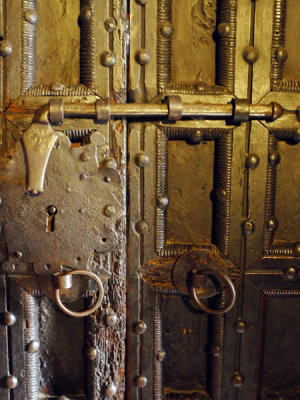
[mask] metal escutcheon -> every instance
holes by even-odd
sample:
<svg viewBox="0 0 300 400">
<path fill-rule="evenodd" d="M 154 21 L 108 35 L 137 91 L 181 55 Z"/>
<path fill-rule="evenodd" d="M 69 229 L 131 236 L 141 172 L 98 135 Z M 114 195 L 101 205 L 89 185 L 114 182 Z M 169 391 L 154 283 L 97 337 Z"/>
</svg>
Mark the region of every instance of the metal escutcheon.
<svg viewBox="0 0 300 400">
<path fill-rule="evenodd" d="M 96 311 L 100 306 L 102 302 L 104 294 L 103 284 L 98 276 L 91 272 L 84 270 L 74 270 L 62 275 L 56 275 L 57 284 L 57 288 L 55 290 L 55 299 L 57 304 L 61 311 L 68 315 L 72 317 L 84 317 L 89 315 Z M 72 284 L 70 279 L 72 275 L 82 275 L 87 276 L 93 279 L 96 283 L 98 287 L 98 298 L 95 304 L 89 309 L 83 311 L 77 312 L 71 310 L 66 307 L 62 302 L 60 296 L 60 289 L 67 289 L 71 288 Z"/>
<path fill-rule="evenodd" d="M 236 297 L 235 287 L 230 279 L 227 275 L 226 270 L 227 270 L 225 261 L 214 247 L 205 249 L 193 249 L 187 252 L 178 258 L 173 267 L 172 276 L 173 282 L 177 289 L 183 294 L 189 296 L 195 301 L 195 305 L 203 311 L 210 314 L 219 315 L 228 312 L 234 305 Z M 228 291 L 228 300 L 227 305 L 222 308 L 213 308 L 209 307 L 203 303 L 204 299 L 212 298 L 220 293 L 224 290 L 222 286 L 226 286 L 226 291 Z"/>
</svg>

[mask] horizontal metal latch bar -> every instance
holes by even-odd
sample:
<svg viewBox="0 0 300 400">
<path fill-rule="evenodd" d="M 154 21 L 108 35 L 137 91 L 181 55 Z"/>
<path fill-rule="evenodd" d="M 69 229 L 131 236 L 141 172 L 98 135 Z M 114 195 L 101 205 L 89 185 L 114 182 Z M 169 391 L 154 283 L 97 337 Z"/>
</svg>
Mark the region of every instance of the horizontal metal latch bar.
<svg viewBox="0 0 300 400">
<path fill-rule="evenodd" d="M 98 100 L 94 103 L 64 103 L 62 99 L 55 99 L 50 101 L 49 106 L 49 119 L 51 124 L 61 124 L 64 118 L 91 118 L 100 121 L 108 121 L 112 119 L 124 118 L 165 119 L 172 121 L 183 119 L 203 119 L 228 120 L 234 123 L 239 123 L 251 120 L 260 120 L 273 121 L 279 118 L 283 114 L 284 110 L 279 104 L 274 102 L 265 105 L 261 104 L 254 105 L 249 103 L 244 99 L 233 99 L 231 103 L 221 104 L 195 103 L 182 103 L 180 96 L 167 96 L 162 104 L 147 103 L 133 103 L 111 104 L 108 101 Z"/>
</svg>

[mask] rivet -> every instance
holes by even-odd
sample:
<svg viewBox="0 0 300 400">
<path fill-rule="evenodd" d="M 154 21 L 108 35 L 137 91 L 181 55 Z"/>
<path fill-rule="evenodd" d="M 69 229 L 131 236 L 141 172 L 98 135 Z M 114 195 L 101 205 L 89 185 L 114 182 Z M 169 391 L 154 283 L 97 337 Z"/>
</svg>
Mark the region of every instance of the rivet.
<svg viewBox="0 0 300 400">
<path fill-rule="evenodd" d="M 267 224 L 268 230 L 271 232 L 275 231 L 277 229 L 278 223 L 277 219 L 275 217 L 271 217 L 268 221 Z"/>
<path fill-rule="evenodd" d="M 104 163 L 104 166 L 109 168 L 113 168 L 116 169 L 117 167 L 117 163 L 115 159 L 110 157 L 107 157 Z"/>
<path fill-rule="evenodd" d="M 195 130 L 197 131 L 193 131 L 188 139 L 186 140 L 187 144 L 194 145 L 199 144 L 203 139 L 203 132 L 200 130 Z"/>
<path fill-rule="evenodd" d="M 115 215 L 116 211 L 114 206 L 112 205 L 107 205 L 104 210 L 104 214 L 108 217 L 111 217 Z"/>
<path fill-rule="evenodd" d="M 164 350 L 160 350 L 157 354 L 157 361 L 162 362 L 165 360 L 166 356 L 166 354 Z"/>
<path fill-rule="evenodd" d="M 83 152 L 80 156 L 81 161 L 86 162 L 90 160 L 90 156 L 88 152 Z"/>
<path fill-rule="evenodd" d="M 108 385 L 105 390 L 105 395 L 108 397 L 112 397 L 116 395 L 117 393 L 117 386 L 113 383 L 112 383 Z"/>
<path fill-rule="evenodd" d="M 269 154 L 269 161 L 270 165 L 275 166 L 280 162 L 280 155 L 278 151 L 275 151 Z"/>
<path fill-rule="evenodd" d="M 141 5 L 145 5 L 150 1 L 148 0 L 136 0 L 137 4 Z"/>
<path fill-rule="evenodd" d="M 105 323 L 106 325 L 111 327 L 116 325 L 118 321 L 118 318 L 116 314 L 112 313 L 111 314 L 107 314 L 105 317 Z"/>
<path fill-rule="evenodd" d="M 293 251 L 295 257 L 300 257 L 300 243 L 295 243 Z"/>
<path fill-rule="evenodd" d="M 0 314 L 0 321 L 2 325 L 7 326 L 11 326 L 15 324 L 16 322 L 16 318 L 14 314 L 10 312 L 4 312 Z"/>
<path fill-rule="evenodd" d="M 26 11 L 25 16 L 26 21 L 33 25 L 35 25 L 36 24 L 38 20 L 38 16 L 36 11 L 32 9 L 30 9 Z"/>
<path fill-rule="evenodd" d="M 144 167 L 149 164 L 150 159 L 148 155 L 144 152 L 141 152 L 137 154 L 135 160 L 136 164 L 140 167 Z"/>
<path fill-rule="evenodd" d="M 40 344 L 39 340 L 35 340 L 37 339 L 33 340 L 27 345 L 27 351 L 30 353 L 36 353 L 39 349 L 40 348 Z"/>
<path fill-rule="evenodd" d="M 98 147 L 99 147 L 105 144 L 106 141 L 104 136 L 101 132 L 95 131 L 90 136 L 90 142 Z"/>
<path fill-rule="evenodd" d="M 135 226 L 136 231 L 141 234 L 146 234 L 144 233 L 148 232 L 148 228 L 149 229 L 148 225 L 145 221 L 141 220 L 137 222 Z"/>
<path fill-rule="evenodd" d="M 251 46 L 247 46 L 244 50 L 243 52 L 243 56 L 246 62 L 250 63 L 248 64 L 252 64 L 258 59 L 258 55 L 259 57 L 258 51 L 255 47 Z"/>
<path fill-rule="evenodd" d="M 86 354 L 87 358 L 92 361 L 96 359 L 97 354 L 97 350 L 94 348 L 89 348 L 88 350 L 87 348 Z"/>
<path fill-rule="evenodd" d="M 115 64 L 116 60 L 116 55 L 111 51 L 106 51 L 104 52 L 103 52 L 100 59 L 101 59 L 101 64 L 106 67 L 111 67 Z"/>
<path fill-rule="evenodd" d="M 248 235 L 253 234 L 253 233 L 255 230 L 255 223 L 254 219 L 250 219 L 252 218 L 245 220 L 242 224 L 243 233 L 246 235 Z"/>
<path fill-rule="evenodd" d="M 2 272 L 9 273 L 13 273 L 15 270 L 15 265 L 10 262 L 7 261 L 3 263 L 1 269 L 4 271 Z"/>
<path fill-rule="evenodd" d="M 104 23 L 105 29 L 109 32 L 111 32 L 115 30 L 117 26 L 117 23 L 115 19 L 113 18 L 108 18 Z"/>
<path fill-rule="evenodd" d="M 259 159 L 258 155 L 257 155 L 253 153 L 249 154 L 246 160 L 246 167 L 248 168 L 255 169 L 258 165 L 260 160 Z"/>
<path fill-rule="evenodd" d="M 158 197 L 157 201 L 157 205 L 160 209 L 165 210 L 167 208 L 169 201 L 167 196 L 161 196 L 159 197 Z"/>
<path fill-rule="evenodd" d="M 18 378 L 12 375 L 11 376 L 7 376 L 5 379 L 5 385 L 7 389 L 12 389 L 16 388 L 18 384 Z"/>
<path fill-rule="evenodd" d="M 212 345 L 210 348 L 210 354 L 215 357 L 219 357 L 221 353 L 221 350 L 219 346 L 217 345 Z"/>
<path fill-rule="evenodd" d="M 168 22 L 167 22 L 163 24 L 160 29 L 162 35 L 166 38 L 170 38 L 173 34 L 174 30 L 172 24 Z"/>
<path fill-rule="evenodd" d="M 221 202 L 227 201 L 226 200 L 227 193 L 226 190 L 220 187 L 217 187 L 213 192 L 213 196 L 214 200 Z"/>
<path fill-rule="evenodd" d="M 218 24 L 217 28 L 217 32 L 219 37 L 226 37 L 230 34 L 231 30 L 231 28 L 230 24 L 226 22 L 221 22 L 223 23 Z"/>
<path fill-rule="evenodd" d="M 65 85 L 59 82 L 52 82 L 49 87 L 50 90 L 57 91 L 62 91 L 65 87 Z"/>
<path fill-rule="evenodd" d="M 282 62 L 286 61 L 288 55 L 286 49 L 283 47 L 279 47 L 276 52 L 276 58 L 278 62 Z"/>
<path fill-rule="evenodd" d="M 108 183 L 111 182 L 111 178 L 109 176 L 105 176 L 104 179 L 104 181 Z"/>
<path fill-rule="evenodd" d="M 295 278 L 298 274 L 298 268 L 292 267 L 290 267 L 286 269 L 285 268 L 284 272 L 286 276 L 290 279 L 291 279 Z"/>
<path fill-rule="evenodd" d="M 12 48 L 11 43 L 7 40 L 2 40 L 0 43 L 0 56 L 4 57 L 9 56 L 12 52 Z"/>
<path fill-rule="evenodd" d="M 88 177 L 89 176 L 85 173 L 81 173 L 83 174 L 80 174 L 80 180 L 86 180 Z"/>
<path fill-rule="evenodd" d="M 140 388 L 144 388 L 147 384 L 148 381 L 146 377 L 144 376 L 136 376 L 134 382 L 135 380 L 135 385 Z"/>
<path fill-rule="evenodd" d="M 150 61 L 151 57 L 150 52 L 146 49 L 140 49 L 136 54 L 136 61 L 141 65 L 145 65 Z"/>
<path fill-rule="evenodd" d="M 239 388 L 243 385 L 244 381 L 244 377 L 240 374 L 239 373 L 235 373 L 233 377 L 232 378 L 232 383 L 234 387 Z"/>
<path fill-rule="evenodd" d="M 85 21 L 90 19 L 91 17 L 91 12 L 90 8 L 86 5 L 84 5 L 81 7 L 79 19 L 81 21 Z"/>
<path fill-rule="evenodd" d="M 137 321 L 133 326 L 135 333 L 139 334 L 143 334 L 146 331 L 147 327 L 146 323 L 143 321 Z"/>
<path fill-rule="evenodd" d="M 246 331 L 247 325 L 245 321 L 243 320 L 239 320 L 235 323 L 234 327 L 236 332 L 240 334 L 244 333 Z"/>
<path fill-rule="evenodd" d="M 50 214 L 52 215 L 57 213 L 57 209 L 54 205 L 50 205 L 52 206 L 49 206 L 47 210 L 49 214 Z"/>
<path fill-rule="evenodd" d="M 15 257 L 20 258 L 22 257 L 22 252 L 21 251 L 17 251 L 14 253 Z"/>
</svg>

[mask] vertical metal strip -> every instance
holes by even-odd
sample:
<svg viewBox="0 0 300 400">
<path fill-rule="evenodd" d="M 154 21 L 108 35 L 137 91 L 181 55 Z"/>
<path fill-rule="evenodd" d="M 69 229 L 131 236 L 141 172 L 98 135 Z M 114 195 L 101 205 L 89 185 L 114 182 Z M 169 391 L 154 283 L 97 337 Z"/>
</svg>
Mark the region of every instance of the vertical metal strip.
<svg viewBox="0 0 300 400">
<path fill-rule="evenodd" d="M 25 373 L 26 395 L 26 400 L 39 400 L 40 367 L 39 369 L 39 353 L 38 349 L 39 345 L 39 336 L 38 313 L 36 302 L 35 298 L 25 290 L 22 291 L 22 296 L 24 308 L 24 318 L 25 322 L 24 327 L 25 360 Z"/>
<path fill-rule="evenodd" d="M 163 91 L 169 83 L 171 79 L 172 50 L 171 39 L 164 37 L 161 33 L 161 29 L 164 24 L 172 24 L 172 0 L 162 0 L 158 2 L 157 19 L 157 89 L 160 94 Z"/>
<path fill-rule="evenodd" d="M 228 24 L 230 28 L 228 35 L 218 38 L 217 49 L 217 84 L 224 86 L 232 93 L 234 92 L 235 72 L 235 62 L 236 40 L 236 28 L 237 0 L 218 0 L 217 11 L 217 24 L 224 23 Z"/>
<path fill-rule="evenodd" d="M 231 194 L 231 176 L 232 154 L 232 131 L 226 131 L 222 130 L 219 137 L 215 143 L 215 156 L 214 189 L 214 208 L 213 212 L 214 216 L 213 229 L 213 235 L 214 239 L 212 243 L 216 244 L 219 249 L 222 253 L 224 257 L 228 257 L 229 241 L 230 212 Z"/>
<path fill-rule="evenodd" d="M 36 9 L 36 0 L 22 0 L 21 7 L 22 14 L 21 15 L 21 89 L 22 93 L 35 83 L 35 65 L 36 43 L 36 22 L 37 18 Z"/>
<path fill-rule="evenodd" d="M 97 321 L 96 314 L 90 314 L 85 320 L 85 329 L 86 347 L 85 351 L 86 355 L 86 388 L 87 400 L 97 400 L 100 393 L 100 385 L 98 376 L 99 370 L 99 355 L 97 351 Z M 87 300 L 87 306 L 90 307 L 95 303 L 95 296 L 90 296 Z"/>
<path fill-rule="evenodd" d="M 81 0 L 80 5 L 81 5 L 80 28 L 81 26 L 80 47 L 80 82 L 89 88 L 93 89 L 95 81 L 95 60 L 96 56 L 95 33 L 95 4 L 94 0 Z"/>
<path fill-rule="evenodd" d="M 266 184 L 265 207 L 264 230 L 264 241 L 263 248 L 265 255 L 272 245 L 274 233 L 269 231 L 268 226 L 268 220 L 275 215 L 276 197 L 276 187 L 277 165 L 271 165 L 268 160 L 267 171 Z M 269 133 L 268 150 L 269 155 L 278 151 L 278 141 L 273 134 Z"/>
<path fill-rule="evenodd" d="M 163 130 L 159 129 L 157 131 L 157 159 L 156 194 L 157 198 L 156 217 L 156 252 L 158 252 L 164 248 L 166 239 L 166 211 L 168 200 L 167 196 L 168 184 L 168 139 L 166 134 Z"/>
<path fill-rule="evenodd" d="M 13 329 L 13 325 L 12 327 L 2 326 L 3 320 L 0 321 L 1 325 L 0 334 L 0 368 L 1 378 L 5 377 L 5 376 L 9 375 L 9 366 L 8 343 L 8 329 Z M 0 276 L 0 311 L 1 319 L 5 317 L 4 316 L 6 311 L 7 311 L 6 306 L 7 299 L 6 298 L 6 276 Z M 10 400 L 10 395 L 9 391 L 4 385 L 0 385 L 0 400 Z"/>
<path fill-rule="evenodd" d="M 162 333 L 161 310 L 161 296 L 159 293 L 155 293 L 154 302 L 154 332 L 153 355 L 153 364 L 154 362 L 153 369 L 153 400 L 162 400 L 162 365 L 163 357 L 161 357 L 162 347 Z"/>
<path fill-rule="evenodd" d="M 22 294 L 23 289 L 21 289 L 14 279 L 9 278 L 7 282 L 7 298 L 8 310 L 16 316 L 16 323 L 11 327 L 9 337 L 9 346 L 10 368 L 10 374 L 15 376 L 18 380 L 18 385 L 13 389 L 12 400 L 21 399 L 26 399 L 26 376 L 24 376 L 25 366 L 24 341 L 25 330 L 24 329 L 24 310 Z"/>
<path fill-rule="evenodd" d="M 208 344 L 209 348 L 208 367 L 208 391 L 212 399 L 213 400 L 222 400 L 222 388 L 223 366 L 223 358 L 224 336 L 224 315 L 219 315 L 215 316 L 211 315 L 208 318 Z M 215 302 L 214 300 L 214 308 L 223 308 L 225 304 L 225 293 L 223 292 Z"/>
<path fill-rule="evenodd" d="M 272 45 L 271 62 L 271 89 L 275 91 L 283 78 L 283 73 L 284 61 L 277 61 L 277 51 L 279 47 L 285 47 L 285 35 L 286 13 L 286 0 L 274 0 L 273 21 Z"/>
</svg>

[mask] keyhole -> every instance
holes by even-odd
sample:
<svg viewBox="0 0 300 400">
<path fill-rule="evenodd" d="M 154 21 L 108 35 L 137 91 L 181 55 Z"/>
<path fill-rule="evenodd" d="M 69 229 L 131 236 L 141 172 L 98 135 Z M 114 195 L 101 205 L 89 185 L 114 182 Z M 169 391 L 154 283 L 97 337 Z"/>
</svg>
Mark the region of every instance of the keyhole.
<svg viewBox="0 0 300 400">
<path fill-rule="evenodd" d="M 47 219 L 47 232 L 53 232 L 55 227 L 55 216 L 57 212 L 57 208 L 53 205 L 51 205 L 47 207 L 48 218 Z"/>
</svg>

